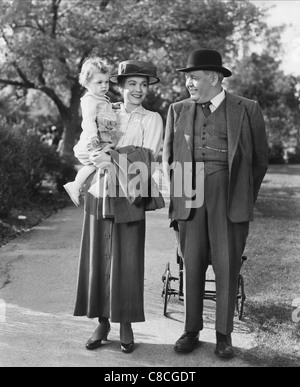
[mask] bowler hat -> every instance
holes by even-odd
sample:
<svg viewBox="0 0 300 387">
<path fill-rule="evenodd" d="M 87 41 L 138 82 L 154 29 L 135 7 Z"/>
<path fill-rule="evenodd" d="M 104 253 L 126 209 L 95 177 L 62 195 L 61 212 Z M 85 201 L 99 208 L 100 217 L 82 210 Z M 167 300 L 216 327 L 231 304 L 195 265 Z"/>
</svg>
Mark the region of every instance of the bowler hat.
<svg viewBox="0 0 300 387">
<path fill-rule="evenodd" d="M 192 51 L 188 58 L 187 67 L 185 68 L 179 69 L 176 71 L 187 72 L 202 70 L 209 70 L 218 72 L 222 73 L 225 77 L 229 77 L 233 74 L 228 68 L 223 67 L 221 54 L 217 51 L 208 49 L 197 49 Z"/>
<path fill-rule="evenodd" d="M 120 63 L 118 69 L 118 74 L 114 75 L 110 77 L 110 81 L 117 84 L 119 80 L 125 77 L 132 76 L 146 76 L 149 80 L 149 84 L 154 84 L 159 82 L 161 80 L 157 76 L 156 71 L 157 73 L 157 68 L 154 66 L 146 62 L 134 60 L 128 60 Z"/>
</svg>

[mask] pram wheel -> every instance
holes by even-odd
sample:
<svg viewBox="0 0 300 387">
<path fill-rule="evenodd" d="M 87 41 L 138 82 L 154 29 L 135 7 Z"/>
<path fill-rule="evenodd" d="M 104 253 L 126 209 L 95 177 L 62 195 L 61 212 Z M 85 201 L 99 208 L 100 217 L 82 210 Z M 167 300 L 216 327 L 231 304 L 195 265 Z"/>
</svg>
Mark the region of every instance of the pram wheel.
<svg viewBox="0 0 300 387">
<path fill-rule="evenodd" d="M 244 303 L 246 299 L 244 283 L 244 279 L 242 275 L 239 275 L 238 282 L 238 291 L 236 301 L 236 309 L 239 320 L 242 320 L 244 308 Z"/>
<path fill-rule="evenodd" d="M 170 279 L 171 275 L 170 270 L 170 265 L 168 262 L 167 266 L 166 271 L 163 278 L 164 284 L 163 294 L 164 300 L 164 316 L 167 316 L 167 309 L 168 303 L 170 299 L 171 295 L 171 288 Z"/>
<path fill-rule="evenodd" d="M 171 275 L 170 262 L 167 264 L 165 273 L 162 277 L 163 284 L 163 289 L 162 296 L 164 299 L 164 316 L 168 318 L 167 313 L 168 304 L 170 300 L 171 296 L 179 296 L 179 301 L 184 301 L 184 291 L 183 293 L 184 285 L 184 267 L 183 260 L 177 250 L 177 262 L 179 266 L 179 277 L 174 277 Z M 245 290 L 244 279 L 241 273 L 238 278 L 238 288 L 236 300 L 236 312 L 239 320 L 242 320 L 244 311 L 244 305 L 246 298 Z M 216 301 L 216 290 L 211 290 L 213 289 L 207 287 L 205 290 L 204 299 L 207 300 Z M 172 288 L 171 284 L 172 280 L 174 282 L 178 281 L 178 290 Z M 241 259 L 241 268 L 247 259 L 244 255 Z M 210 279 L 206 278 L 206 283 L 215 283 L 215 279 Z"/>
<path fill-rule="evenodd" d="M 170 263 L 168 263 L 166 267 L 166 270 L 163 276 L 162 275 L 162 280 L 164 284 L 162 295 L 164 299 L 164 316 L 167 317 L 167 310 L 169 301 L 172 295 L 173 296 L 179 295 L 178 291 L 172 288 L 171 283 L 173 281 L 177 281 L 180 279 L 171 275 L 170 267 Z"/>
</svg>

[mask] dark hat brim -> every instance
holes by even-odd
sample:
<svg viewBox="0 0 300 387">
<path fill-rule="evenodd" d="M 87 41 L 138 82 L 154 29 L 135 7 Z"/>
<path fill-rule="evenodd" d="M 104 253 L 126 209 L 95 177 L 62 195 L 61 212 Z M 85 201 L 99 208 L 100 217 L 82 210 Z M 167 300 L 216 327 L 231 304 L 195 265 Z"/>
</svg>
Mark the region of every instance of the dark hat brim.
<svg viewBox="0 0 300 387">
<path fill-rule="evenodd" d="M 232 76 L 232 72 L 228 69 L 224 67 L 217 66 L 211 65 L 205 65 L 201 66 L 193 66 L 185 68 L 177 69 L 177 71 L 184 72 L 189 72 L 202 70 L 203 71 L 208 70 L 222 73 L 225 76 L 223 77 L 228 77 Z"/>
<path fill-rule="evenodd" d="M 149 79 L 149 85 L 153 85 L 161 81 L 160 80 L 158 77 L 147 75 L 149 74 L 137 73 L 128 73 L 130 74 L 118 75 L 117 74 L 110 77 L 110 81 L 115 84 L 118 84 L 119 82 L 122 78 L 135 77 L 145 77 Z"/>
</svg>

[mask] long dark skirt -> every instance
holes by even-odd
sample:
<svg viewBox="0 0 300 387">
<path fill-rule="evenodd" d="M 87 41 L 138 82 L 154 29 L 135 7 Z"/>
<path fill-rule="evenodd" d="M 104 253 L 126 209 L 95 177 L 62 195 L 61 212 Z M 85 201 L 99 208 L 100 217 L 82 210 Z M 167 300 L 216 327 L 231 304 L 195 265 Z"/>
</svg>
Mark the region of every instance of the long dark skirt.
<svg viewBox="0 0 300 387">
<path fill-rule="evenodd" d="M 74 316 L 86 316 L 90 318 L 96 318 L 103 317 L 110 318 L 112 322 L 119 323 L 141 322 L 145 321 L 144 308 L 144 278 L 145 234 L 145 220 L 127 223 L 115 223 L 113 219 L 99 219 L 93 214 L 85 211 L 83 226 L 80 255 L 77 296 Z M 89 200 L 91 195 L 87 194 Z"/>
</svg>

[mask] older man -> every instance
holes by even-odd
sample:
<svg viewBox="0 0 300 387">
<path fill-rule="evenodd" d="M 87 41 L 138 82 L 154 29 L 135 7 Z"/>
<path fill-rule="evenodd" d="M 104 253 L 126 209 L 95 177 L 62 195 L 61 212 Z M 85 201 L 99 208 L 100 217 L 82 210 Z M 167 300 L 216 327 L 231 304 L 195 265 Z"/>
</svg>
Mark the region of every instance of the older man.
<svg viewBox="0 0 300 387">
<path fill-rule="evenodd" d="M 189 55 L 187 67 L 178 70 L 185 73 L 187 88 L 190 94 L 189 99 L 173 104 L 169 107 L 163 154 L 163 158 L 166 176 L 170 183 L 171 197 L 169 218 L 178 222 L 181 253 L 184 259 L 185 273 L 185 332 L 175 345 L 176 352 L 191 352 L 199 340 L 199 333 L 203 328 L 203 304 L 206 273 L 209 263 L 212 263 L 216 278 L 216 355 L 222 358 L 230 358 L 234 356 L 231 337 L 232 333 L 238 282 L 242 255 L 244 251 L 249 230 L 249 222 L 253 220 L 254 204 L 267 169 L 268 157 L 268 148 L 263 115 L 257 102 L 226 92 L 222 85 L 223 79 L 232 75 L 231 71 L 223 67 L 221 54 L 215 50 L 197 49 Z"/>
</svg>

